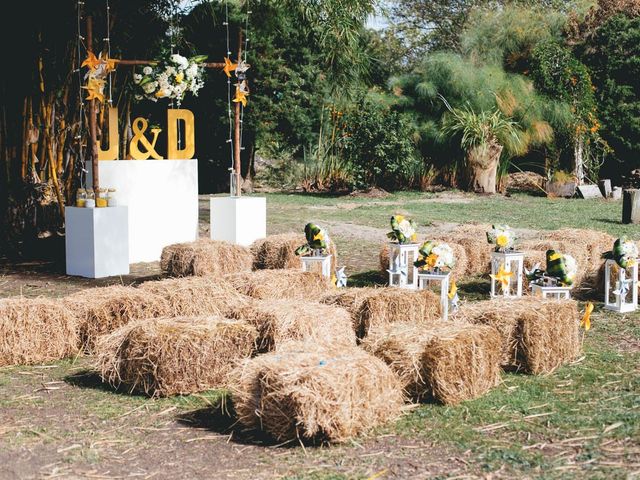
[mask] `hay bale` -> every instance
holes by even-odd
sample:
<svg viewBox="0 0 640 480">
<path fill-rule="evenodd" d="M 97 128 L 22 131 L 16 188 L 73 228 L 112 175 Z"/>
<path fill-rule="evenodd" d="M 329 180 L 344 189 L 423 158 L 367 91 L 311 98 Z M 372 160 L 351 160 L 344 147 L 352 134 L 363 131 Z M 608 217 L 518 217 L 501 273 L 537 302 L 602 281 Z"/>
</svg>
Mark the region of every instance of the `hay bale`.
<svg viewBox="0 0 640 480">
<path fill-rule="evenodd" d="M 351 316 L 352 322 L 352 327 L 354 332 L 358 332 L 360 323 L 359 322 L 358 313 L 363 301 L 370 295 L 374 294 L 380 287 L 366 287 L 356 288 L 348 287 L 335 290 L 325 294 L 319 301 L 324 304 L 336 306 L 347 310 Z"/>
<path fill-rule="evenodd" d="M 575 301 L 542 299 L 537 297 L 527 297 L 517 300 L 498 299 L 466 304 L 462 306 L 456 317 L 472 323 L 492 326 L 500 332 L 502 343 L 502 365 L 506 368 L 520 370 L 533 374 L 540 374 L 552 372 L 561 365 L 571 361 L 577 357 L 581 350 L 578 307 Z"/>
<path fill-rule="evenodd" d="M 601 262 L 601 255 L 607 251 L 610 251 L 615 240 L 615 238 L 609 234 L 604 232 L 586 229 L 578 229 L 566 228 L 546 233 L 545 237 L 552 240 L 562 241 L 576 248 L 580 248 L 584 252 L 581 256 L 587 255 L 588 269 L 597 269 Z M 571 251 L 567 251 L 568 254 L 574 255 Z"/>
<path fill-rule="evenodd" d="M 76 354 L 78 350 L 77 320 L 75 315 L 63 304 L 55 300 L 43 299 L 9 298 L 0 300 L 0 366 L 40 364 L 57 360 Z"/>
<path fill-rule="evenodd" d="M 253 256 L 253 270 L 268 269 L 302 269 L 302 263 L 300 257 L 295 254 L 296 249 L 307 242 L 304 233 L 296 233 L 290 232 L 288 233 L 267 236 L 266 238 L 258 240 L 251 245 L 250 249 Z M 332 256 L 332 270 L 335 270 L 338 258 L 335 242 L 332 241 L 329 246 L 329 252 Z"/>
<path fill-rule="evenodd" d="M 363 341 L 362 347 L 369 352 L 386 362 L 399 377 L 406 393 L 416 401 L 432 399 L 445 404 L 454 404 L 481 396 L 500 382 L 501 341 L 499 332 L 491 326 L 464 324 L 443 323 L 437 325 L 427 326 L 420 324 L 393 324 L 377 329 Z"/>
<path fill-rule="evenodd" d="M 214 316 L 201 317 L 182 317 L 133 322 L 98 339 L 96 346 L 96 366 L 103 380 L 115 387 L 125 385 L 131 392 L 136 391 L 152 396 L 184 395 L 216 388 L 228 387 L 228 376 L 235 363 L 249 357 L 253 351 L 257 333 L 255 329 L 246 323 Z"/>
<path fill-rule="evenodd" d="M 245 304 L 247 299 L 243 296 L 230 284 L 221 279 L 210 277 L 189 277 L 145 282 L 138 287 L 140 291 L 159 296 L 166 300 L 170 308 L 169 315 L 173 317 L 186 316 L 215 315 L 225 316 L 233 309 Z"/>
<path fill-rule="evenodd" d="M 134 287 L 110 286 L 110 287 L 87 289 L 65 297 L 62 302 L 76 313 L 81 344 L 88 353 L 92 352 L 96 340 L 99 335 L 109 333 L 134 320 L 165 317 L 172 313 L 171 307 L 168 301 L 161 296 Z"/>
<path fill-rule="evenodd" d="M 383 423 L 394 419 L 400 414 L 403 404 L 403 397 L 398 379 L 385 363 L 356 347 L 338 347 L 322 346 L 316 343 L 292 342 L 279 351 L 259 356 L 243 363 L 234 374 L 235 381 L 231 387 L 234 405 L 240 423 L 249 428 L 260 428 L 279 441 L 322 441 L 337 442 L 347 440 Z"/>
<path fill-rule="evenodd" d="M 244 295 L 257 299 L 295 299 L 318 300 L 332 288 L 331 282 L 319 274 L 294 270 L 280 269 L 282 270 L 259 270 L 252 272 L 234 274 L 224 277 L 237 291 Z"/>
<path fill-rule="evenodd" d="M 355 332 L 352 327 L 351 318 L 348 311 L 338 307 L 296 300 L 255 300 L 229 313 L 231 318 L 242 320 L 255 327 L 259 333 L 257 345 L 259 351 L 264 352 L 278 350 L 281 345 L 292 340 L 311 340 L 338 345 L 355 346 L 356 342 Z"/>
<path fill-rule="evenodd" d="M 394 288 L 378 288 L 363 298 L 358 308 L 353 315 L 353 321 L 357 328 L 356 333 L 359 338 L 364 338 L 372 328 L 398 322 L 413 323 L 427 322 L 432 323 L 441 321 L 441 313 L 440 296 L 429 290 L 414 291 Z"/>
<path fill-rule="evenodd" d="M 219 276 L 231 273 L 247 271 L 251 270 L 252 262 L 252 256 L 250 250 L 245 247 L 224 242 L 207 239 L 201 239 L 193 242 L 170 245 L 164 248 L 161 259 L 161 266 L 166 274 L 177 277 L 192 276 Z"/>
<path fill-rule="evenodd" d="M 466 237 L 459 234 L 452 235 L 447 243 L 459 245 L 463 248 L 466 255 L 467 262 L 466 275 L 482 275 L 490 273 L 491 267 L 490 267 L 492 247 L 487 243 L 485 231 L 481 234 L 476 237 Z"/>
</svg>

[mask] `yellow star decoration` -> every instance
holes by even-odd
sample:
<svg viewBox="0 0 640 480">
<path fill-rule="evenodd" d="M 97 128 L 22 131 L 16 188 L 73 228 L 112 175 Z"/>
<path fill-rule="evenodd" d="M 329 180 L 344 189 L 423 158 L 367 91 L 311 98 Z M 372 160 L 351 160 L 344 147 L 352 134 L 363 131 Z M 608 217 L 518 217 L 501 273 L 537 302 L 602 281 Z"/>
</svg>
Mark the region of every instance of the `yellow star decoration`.
<svg viewBox="0 0 640 480">
<path fill-rule="evenodd" d="M 236 70 L 238 64 L 234 64 L 228 57 L 224 57 L 224 64 L 225 64 L 223 68 L 224 73 L 229 77 L 231 77 L 231 72 Z"/>
<path fill-rule="evenodd" d="M 106 66 L 106 71 L 109 72 L 114 71 L 116 67 L 117 60 L 110 58 L 108 56 L 101 60 L 103 61 L 103 62 Z"/>
<path fill-rule="evenodd" d="M 96 99 L 101 102 L 105 102 L 104 101 L 103 89 L 106 81 L 100 79 L 90 78 L 86 86 L 81 87 L 87 90 L 88 94 L 85 100 L 91 100 Z"/>
<path fill-rule="evenodd" d="M 591 326 L 591 321 L 590 316 L 594 309 L 594 304 L 590 302 L 586 305 L 585 310 L 585 312 L 583 317 L 581 320 L 580 326 L 584 328 L 586 332 L 587 331 L 590 330 Z"/>
<path fill-rule="evenodd" d="M 489 275 L 490 277 L 500 283 L 501 287 L 503 291 L 507 289 L 509 285 L 511 277 L 515 274 L 513 272 L 509 272 L 504 269 L 504 264 L 500 266 L 498 273 Z"/>
<path fill-rule="evenodd" d="M 101 60 L 97 58 L 93 52 L 89 52 L 87 57 L 83 62 L 80 67 L 85 67 L 85 66 L 89 67 L 90 70 L 95 70 L 102 62 Z"/>
<path fill-rule="evenodd" d="M 236 87 L 236 91 L 235 96 L 233 100 L 234 103 L 241 103 L 245 108 L 247 104 L 247 99 L 248 93 L 244 92 L 238 87 Z"/>
<path fill-rule="evenodd" d="M 455 280 L 453 280 L 450 286 L 449 292 L 448 295 L 449 300 L 453 300 L 457 293 L 458 288 L 457 287 Z"/>
</svg>

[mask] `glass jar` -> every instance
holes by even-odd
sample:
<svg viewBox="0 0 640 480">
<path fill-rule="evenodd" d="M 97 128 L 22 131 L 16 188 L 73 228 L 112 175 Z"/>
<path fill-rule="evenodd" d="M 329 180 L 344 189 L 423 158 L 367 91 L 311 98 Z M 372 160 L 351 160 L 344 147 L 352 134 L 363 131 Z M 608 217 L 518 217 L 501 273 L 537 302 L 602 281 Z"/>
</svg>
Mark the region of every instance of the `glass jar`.
<svg viewBox="0 0 640 480">
<path fill-rule="evenodd" d="M 96 206 L 95 201 L 95 195 L 93 189 L 87 189 L 86 194 L 85 208 L 93 208 Z"/>
<path fill-rule="evenodd" d="M 84 208 L 86 205 L 87 193 L 85 189 L 80 187 L 77 191 L 76 198 L 76 207 L 80 208 Z"/>
<path fill-rule="evenodd" d="M 117 199 L 115 194 L 117 189 L 113 188 L 109 188 L 108 191 L 108 199 L 107 197 L 108 205 L 109 207 L 113 207 L 117 206 Z"/>
<path fill-rule="evenodd" d="M 95 199 L 95 204 L 97 208 L 102 208 L 107 207 L 108 203 L 107 196 L 107 189 L 103 188 L 100 188 Z"/>
</svg>

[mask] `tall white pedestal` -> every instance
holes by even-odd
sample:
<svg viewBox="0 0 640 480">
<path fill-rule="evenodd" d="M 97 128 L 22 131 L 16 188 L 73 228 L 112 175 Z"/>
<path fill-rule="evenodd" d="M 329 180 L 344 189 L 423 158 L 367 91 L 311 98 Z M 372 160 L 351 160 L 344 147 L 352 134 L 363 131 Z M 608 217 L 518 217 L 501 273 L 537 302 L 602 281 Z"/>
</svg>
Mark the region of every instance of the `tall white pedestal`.
<svg viewBox="0 0 640 480">
<path fill-rule="evenodd" d="M 389 243 L 389 269 L 387 270 L 389 274 L 389 286 L 410 289 L 414 289 L 418 288 L 417 277 L 418 273 L 418 269 L 414 266 L 414 262 L 419 258 L 419 244 L 405 244 Z"/>
<path fill-rule="evenodd" d="M 89 278 L 99 278 L 129 274 L 129 248 L 128 207 L 88 208 L 65 207 L 66 225 L 66 274 Z"/>
<path fill-rule="evenodd" d="M 198 160 L 119 160 L 115 161 L 100 161 L 100 183 L 102 187 L 115 188 L 118 204 L 129 207 L 129 263 L 158 261 L 165 246 L 177 243 L 196 241 L 198 234 L 198 221 L 199 217 L 198 198 Z"/>
<path fill-rule="evenodd" d="M 441 308 L 441 317 L 444 321 L 448 321 L 449 303 L 449 297 L 448 299 L 451 272 L 443 273 L 418 273 L 418 289 L 421 290 L 429 288 L 433 285 L 439 285 L 440 290 Z"/>
<path fill-rule="evenodd" d="M 249 247 L 254 241 L 266 237 L 266 198 L 262 197 L 210 197 L 210 239 L 222 241 Z"/>
</svg>

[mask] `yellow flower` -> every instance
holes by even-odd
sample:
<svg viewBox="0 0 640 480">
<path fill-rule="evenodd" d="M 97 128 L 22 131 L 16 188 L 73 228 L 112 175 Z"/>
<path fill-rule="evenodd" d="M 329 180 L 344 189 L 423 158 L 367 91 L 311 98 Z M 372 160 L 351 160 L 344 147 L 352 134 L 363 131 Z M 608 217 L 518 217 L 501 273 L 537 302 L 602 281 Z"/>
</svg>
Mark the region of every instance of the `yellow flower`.
<svg viewBox="0 0 640 480">
<path fill-rule="evenodd" d="M 163 98 L 165 96 L 163 91 L 162 90 L 158 90 L 155 94 L 155 97 L 158 98 Z"/>
<path fill-rule="evenodd" d="M 182 82 L 184 78 L 184 74 L 181 72 L 182 73 L 178 73 L 175 77 L 175 82 L 179 84 L 182 83 Z"/>
<path fill-rule="evenodd" d="M 427 264 L 430 268 L 434 268 L 438 260 L 438 256 L 435 254 L 431 254 L 426 258 L 426 262 Z"/>
<path fill-rule="evenodd" d="M 397 222 L 400 223 L 403 221 L 404 221 L 405 217 L 402 215 L 397 215 L 396 218 Z"/>
<path fill-rule="evenodd" d="M 497 246 L 503 248 L 507 246 L 509 242 L 508 236 L 504 234 L 503 234 L 496 236 L 496 242 Z"/>
</svg>

